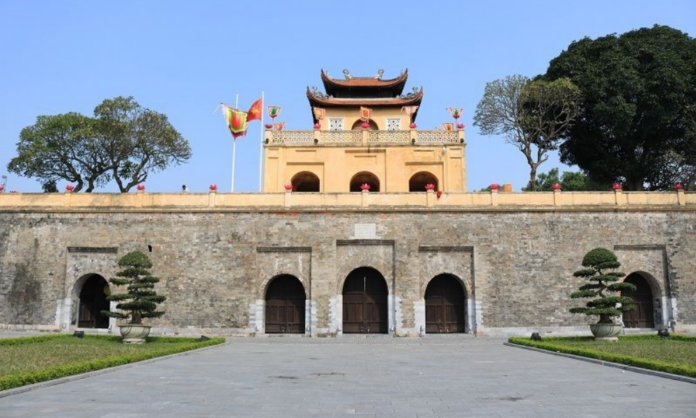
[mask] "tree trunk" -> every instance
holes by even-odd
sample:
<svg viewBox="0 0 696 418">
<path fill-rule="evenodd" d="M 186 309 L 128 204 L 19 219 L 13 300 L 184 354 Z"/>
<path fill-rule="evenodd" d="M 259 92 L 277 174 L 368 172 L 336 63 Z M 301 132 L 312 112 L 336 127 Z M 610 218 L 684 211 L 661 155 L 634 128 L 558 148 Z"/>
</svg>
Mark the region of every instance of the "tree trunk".
<svg viewBox="0 0 696 418">
<path fill-rule="evenodd" d="M 530 165 L 530 185 L 531 191 L 536 191 L 537 187 L 536 182 L 537 165 Z"/>
<path fill-rule="evenodd" d="M 641 191 L 645 188 L 643 188 L 644 180 L 642 177 L 638 178 L 638 177 L 633 176 L 631 177 L 627 177 L 625 187 L 627 191 Z"/>
</svg>

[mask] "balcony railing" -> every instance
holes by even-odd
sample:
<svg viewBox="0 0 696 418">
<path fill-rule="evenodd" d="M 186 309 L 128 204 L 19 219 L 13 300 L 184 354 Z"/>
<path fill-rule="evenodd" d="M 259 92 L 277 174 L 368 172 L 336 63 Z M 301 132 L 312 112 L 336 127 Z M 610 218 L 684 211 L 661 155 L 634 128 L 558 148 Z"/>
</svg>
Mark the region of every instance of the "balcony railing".
<svg viewBox="0 0 696 418">
<path fill-rule="evenodd" d="M 450 131 L 439 130 L 431 131 L 403 130 L 398 131 L 376 130 L 358 130 L 336 131 L 321 130 L 303 131 L 277 131 L 267 130 L 265 134 L 266 146 L 313 146 L 317 145 L 340 146 L 395 145 L 450 145 L 463 144 L 465 140 L 464 130 Z"/>
</svg>

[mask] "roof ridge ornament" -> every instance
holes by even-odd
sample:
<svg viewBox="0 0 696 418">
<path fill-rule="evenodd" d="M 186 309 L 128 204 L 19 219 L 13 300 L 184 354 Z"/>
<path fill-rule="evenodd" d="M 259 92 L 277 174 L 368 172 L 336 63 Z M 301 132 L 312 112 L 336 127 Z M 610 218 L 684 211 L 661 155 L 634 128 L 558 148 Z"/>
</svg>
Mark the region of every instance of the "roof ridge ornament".
<svg viewBox="0 0 696 418">
<path fill-rule="evenodd" d="M 344 69 L 343 72 L 344 75 L 346 80 L 350 80 L 354 78 L 353 77 L 352 74 L 351 76 L 348 69 Z"/>
<path fill-rule="evenodd" d="M 406 99 L 415 97 L 420 91 L 418 87 L 413 87 L 411 92 L 398 96 L 399 98 Z"/>
<path fill-rule="evenodd" d="M 377 80 L 381 80 L 383 76 L 384 72 L 384 70 L 383 69 L 379 69 L 377 73 L 373 78 Z"/>
<path fill-rule="evenodd" d="M 317 86 L 312 86 L 311 89 L 311 94 L 312 94 L 316 97 L 322 98 L 326 98 L 330 97 L 321 92 Z"/>
</svg>

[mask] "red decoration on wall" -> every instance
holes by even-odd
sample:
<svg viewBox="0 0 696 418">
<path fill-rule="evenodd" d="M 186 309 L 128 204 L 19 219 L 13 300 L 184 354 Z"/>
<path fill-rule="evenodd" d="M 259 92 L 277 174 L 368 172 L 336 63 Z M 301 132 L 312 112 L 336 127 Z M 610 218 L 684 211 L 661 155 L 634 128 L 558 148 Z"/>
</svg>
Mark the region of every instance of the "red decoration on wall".
<svg viewBox="0 0 696 418">
<path fill-rule="evenodd" d="M 315 125 L 314 123 L 314 129 L 317 130 L 321 129 L 321 125 L 320 123 L 316 123 Z"/>
<path fill-rule="evenodd" d="M 425 189 L 429 191 L 434 190 L 435 188 L 434 184 L 430 183 L 429 183 L 425 185 Z"/>
<path fill-rule="evenodd" d="M 363 122 L 361 126 L 362 126 L 363 129 L 368 129 L 370 127 L 369 123 L 365 122 Z"/>
<path fill-rule="evenodd" d="M 555 190 L 561 190 L 562 188 L 561 184 L 559 183 L 555 183 L 552 185 L 552 189 Z"/>
<path fill-rule="evenodd" d="M 264 124 L 265 129 L 269 130 L 273 128 L 273 124 Z"/>
<path fill-rule="evenodd" d="M 5 187 L 3 187 L 5 186 L 0 184 L 0 193 L 1 193 L 3 192 Z"/>
<path fill-rule="evenodd" d="M 437 198 L 439 199 L 441 196 L 443 192 L 441 191 L 437 191 L 436 194 Z"/>
<path fill-rule="evenodd" d="M 217 189 L 217 185 L 214 183 L 210 185 L 209 188 L 210 191 L 216 191 Z"/>
<path fill-rule="evenodd" d="M 410 129 L 416 129 L 417 127 L 416 123 L 410 123 Z"/>
<path fill-rule="evenodd" d="M 465 124 L 463 123 L 458 123 L 457 125 L 457 129 L 462 130 L 465 128 Z"/>
<path fill-rule="evenodd" d="M 498 190 L 500 186 L 498 185 L 500 184 L 494 183 L 489 186 L 491 190 Z"/>
<path fill-rule="evenodd" d="M 683 190 L 683 188 L 684 188 L 682 183 L 680 182 L 678 182 L 674 184 L 674 189 L 678 191 L 679 190 Z"/>
<path fill-rule="evenodd" d="M 66 192 L 70 193 L 74 191 L 75 187 L 71 184 L 67 184 L 65 188 Z"/>
<path fill-rule="evenodd" d="M 290 183 L 288 183 L 284 185 L 285 190 L 287 191 L 291 191 L 293 189 L 293 185 Z"/>
<path fill-rule="evenodd" d="M 369 191 L 371 187 L 370 184 L 366 183 L 364 183 L 359 187 L 364 191 Z"/>
<path fill-rule="evenodd" d="M 613 190 L 618 191 L 622 190 L 622 184 L 619 182 L 617 182 L 613 184 L 612 187 Z"/>
<path fill-rule="evenodd" d="M 145 185 L 143 184 L 138 184 L 137 189 L 139 191 L 144 191 L 145 189 Z"/>
</svg>

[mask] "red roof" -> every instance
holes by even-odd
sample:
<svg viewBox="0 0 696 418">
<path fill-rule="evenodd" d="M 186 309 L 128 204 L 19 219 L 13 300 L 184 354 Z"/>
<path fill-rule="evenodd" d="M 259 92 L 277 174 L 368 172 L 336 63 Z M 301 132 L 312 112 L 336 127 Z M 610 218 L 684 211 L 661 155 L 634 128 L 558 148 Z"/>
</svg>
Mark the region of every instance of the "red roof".
<svg viewBox="0 0 696 418">
<path fill-rule="evenodd" d="M 412 96 L 388 98 L 343 98 L 323 97 L 312 92 L 308 87 L 306 93 L 311 106 L 324 108 L 331 107 L 357 107 L 361 106 L 370 107 L 376 106 L 381 107 L 392 107 L 411 106 L 413 105 L 420 106 L 424 92 L 422 88 Z M 417 113 L 412 116 L 412 120 L 415 120 Z"/>
<path fill-rule="evenodd" d="M 321 78 L 327 94 L 332 94 L 337 90 L 358 88 L 359 89 L 364 89 L 379 88 L 383 89 L 388 88 L 394 89 L 394 95 L 400 95 L 402 92 L 408 77 L 408 70 L 406 70 L 397 77 L 392 79 L 381 79 L 373 77 L 353 77 L 349 79 L 336 79 L 329 77 L 327 73 L 323 70 L 321 70 Z"/>
</svg>

